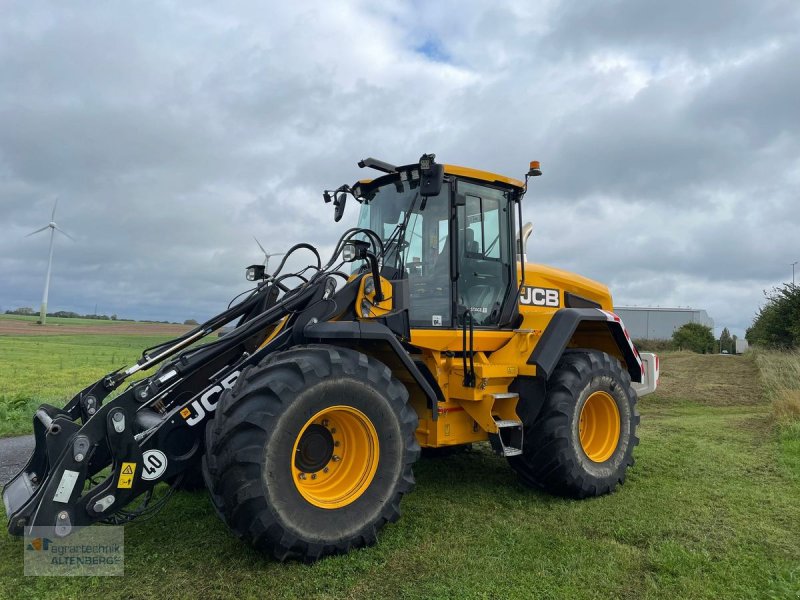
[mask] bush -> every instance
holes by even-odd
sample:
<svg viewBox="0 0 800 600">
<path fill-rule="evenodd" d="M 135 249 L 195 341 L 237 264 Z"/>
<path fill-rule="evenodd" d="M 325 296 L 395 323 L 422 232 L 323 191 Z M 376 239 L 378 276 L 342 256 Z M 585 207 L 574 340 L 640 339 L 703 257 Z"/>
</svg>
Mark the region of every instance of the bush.
<svg viewBox="0 0 800 600">
<path fill-rule="evenodd" d="M 711 327 L 697 323 L 686 323 L 674 331 L 672 338 L 674 346 L 679 350 L 689 350 L 698 353 L 712 353 L 716 343 Z"/>
<path fill-rule="evenodd" d="M 746 338 L 750 344 L 773 349 L 792 349 L 800 346 L 800 288 L 786 283 L 784 286 L 765 292 L 766 302 L 759 310 L 752 325 L 746 332 Z"/>
</svg>

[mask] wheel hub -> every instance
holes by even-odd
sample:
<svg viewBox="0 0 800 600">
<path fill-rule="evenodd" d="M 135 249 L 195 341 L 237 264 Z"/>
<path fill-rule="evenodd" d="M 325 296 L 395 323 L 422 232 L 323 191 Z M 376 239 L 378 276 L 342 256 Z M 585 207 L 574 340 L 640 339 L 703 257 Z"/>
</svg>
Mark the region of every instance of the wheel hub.
<svg viewBox="0 0 800 600">
<path fill-rule="evenodd" d="M 614 398 L 607 392 L 598 390 L 589 395 L 581 410 L 579 425 L 579 435 L 581 447 L 588 458 L 594 462 L 600 463 L 609 459 L 617 448 L 620 438 L 620 414 Z"/>
<path fill-rule="evenodd" d="M 334 439 L 329 429 L 320 424 L 311 424 L 306 430 L 300 438 L 295 456 L 295 465 L 298 470 L 312 473 L 318 471 L 327 465 L 330 461 L 333 455 L 334 443 Z"/>
<path fill-rule="evenodd" d="M 358 499 L 370 485 L 377 469 L 379 454 L 378 436 L 374 426 L 366 415 L 353 407 L 340 405 L 324 409 L 309 419 L 298 435 L 294 446 L 292 472 L 294 482 L 301 495 L 310 503 L 321 508 L 334 509 L 348 505 Z"/>
</svg>

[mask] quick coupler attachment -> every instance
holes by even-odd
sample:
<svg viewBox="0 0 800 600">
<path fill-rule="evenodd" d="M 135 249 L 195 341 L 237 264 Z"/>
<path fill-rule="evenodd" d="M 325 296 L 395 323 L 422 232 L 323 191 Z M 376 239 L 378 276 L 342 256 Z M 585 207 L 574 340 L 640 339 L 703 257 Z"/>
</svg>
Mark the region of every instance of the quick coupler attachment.
<svg viewBox="0 0 800 600">
<path fill-rule="evenodd" d="M 4 486 L 3 499 L 6 512 L 9 519 L 8 528 L 12 535 L 23 535 L 25 525 L 31 525 L 31 518 L 38 504 L 37 500 L 52 472 L 51 465 L 55 464 L 63 453 L 70 440 L 79 429 L 79 425 L 74 422 L 66 412 L 48 405 L 43 405 L 34 413 L 33 424 L 35 443 L 34 452 L 22 470 Z M 79 444 L 84 449 L 82 458 L 84 460 L 89 449 L 89 441 L 83 437 Z"/>
<path fill-rule="evenodd" d="M 63 411 L 47 405 L 40 406 L 33 419 L 35 449 L 27 464 L 3 489 L 3 499 L 8 519 L 8 532 L 21 537 L 27 527 L 38 526 L 54 527 L 56 536 L 68 536 L 74 529 L 90 525 L 109 516 L 118 508 L 123 507 L 141 492 L 141 452 L 134 436 L 133 418 L 136 414 L 111 404 L 100 409 L 95 417 L 81 427 Z M 103 481 L 87 489 L 86 482 L 110 465 L 112 473 L 103 476 Z"/>
</svg>

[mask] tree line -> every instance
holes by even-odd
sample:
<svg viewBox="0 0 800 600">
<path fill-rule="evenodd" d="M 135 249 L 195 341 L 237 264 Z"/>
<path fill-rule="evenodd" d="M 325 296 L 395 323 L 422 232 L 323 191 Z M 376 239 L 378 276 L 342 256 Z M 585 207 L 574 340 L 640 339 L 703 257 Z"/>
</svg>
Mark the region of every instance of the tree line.
<svg viewBox="0 0 800 600">
<path fill-rule="evenodd" d="M 750 327 L 746 330 L 745 339 L 752 345 L 772 349 L 787 350 L 800 348 L 800 288 L 792 284 L 785 284 L 765 292 L 765 302 L 759 309 Z M 651 349 L 657 351 L 680 349 L 703 353 L 727 351 L 731 354 L 735 352 L 736 336 L 732 336 L 727 328 L 723 329 L 720 339 L 715 341 L 711 328 L 697 323 L 688 323 L 675 330 L 671 340 L 641 340 L 636 343 L 646 350 Z"/>
<path fill-rule="evenodd" d="M 687 323 L 674 330 L 671 339 L 657 340 L 635 340 L 636 347 L 644 351 L 660 352 L 678 350 L 685 350 L 703 354 L 712 353 L 722 353 L 735 354 L 737 336 L 731 334 L 728 328 L 723 328 L 719 339 L 715 338 L 711 327 L 698 323 Z"/>
<path fill-rule="evenodd" d="M 71 318 L 76 318 L 102 320 L 110 320 L 133 321 L 130 319 L 119 319 L 116 314 L 109 315 L 101 314 L 87 314 L 83 315 L 72 311 L 55 311 L 55 312 L 46 312 L 46 317 Z M 12 310 L 6 310 L 4 314 L 14 315 L 33 316 L 37 316 L 40 314 L 31 307 L 22 307 Z"/>
<path fill-rule="evenodd" d="M 133 319 L 120 318 L 115 314 L 110 315 L 100 314 L 81 314 L 70 311 L 57 311 L 45 313 L 47 317 L 72 318 L 134 322 L 140 322 Z M 31 307 L 22 307 L 11 310 L 3 311 L 9 315 L 36 316 L 40 314 Z M 194 319 L 188 319 L 183 322 L 184 325 L 190 325 L 195 326 L 199 323 Z M 148 320 L 143 322 L 150 323 L 173 324 L 178 324 L 177 322 L 163 321 L 154 321 Z"/>
</svg>

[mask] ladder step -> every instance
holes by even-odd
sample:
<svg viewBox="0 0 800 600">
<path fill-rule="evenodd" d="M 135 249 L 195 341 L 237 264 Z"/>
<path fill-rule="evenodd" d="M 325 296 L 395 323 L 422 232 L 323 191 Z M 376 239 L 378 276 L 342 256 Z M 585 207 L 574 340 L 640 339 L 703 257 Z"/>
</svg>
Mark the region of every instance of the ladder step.
<svg viewBox="0 0 800 600">
<path fill-rule="evenodd" d="M 520 394 L 511 392 L 507 392 L 505 393 L 495 393 L 491 394 L 493 399 L 497 400 L 510 399 L 518 399 Z"/>
<path fill-rule="evenodd" d="M 508 457 L 521 455 L 523 443 L 523 424 L 520 420 L 510 419 L 499 419 L 495 421 L 498 429 L 497 433 L 489 433 L 488 437 L 494 451 L 497 455 Z"/>
</svg>

